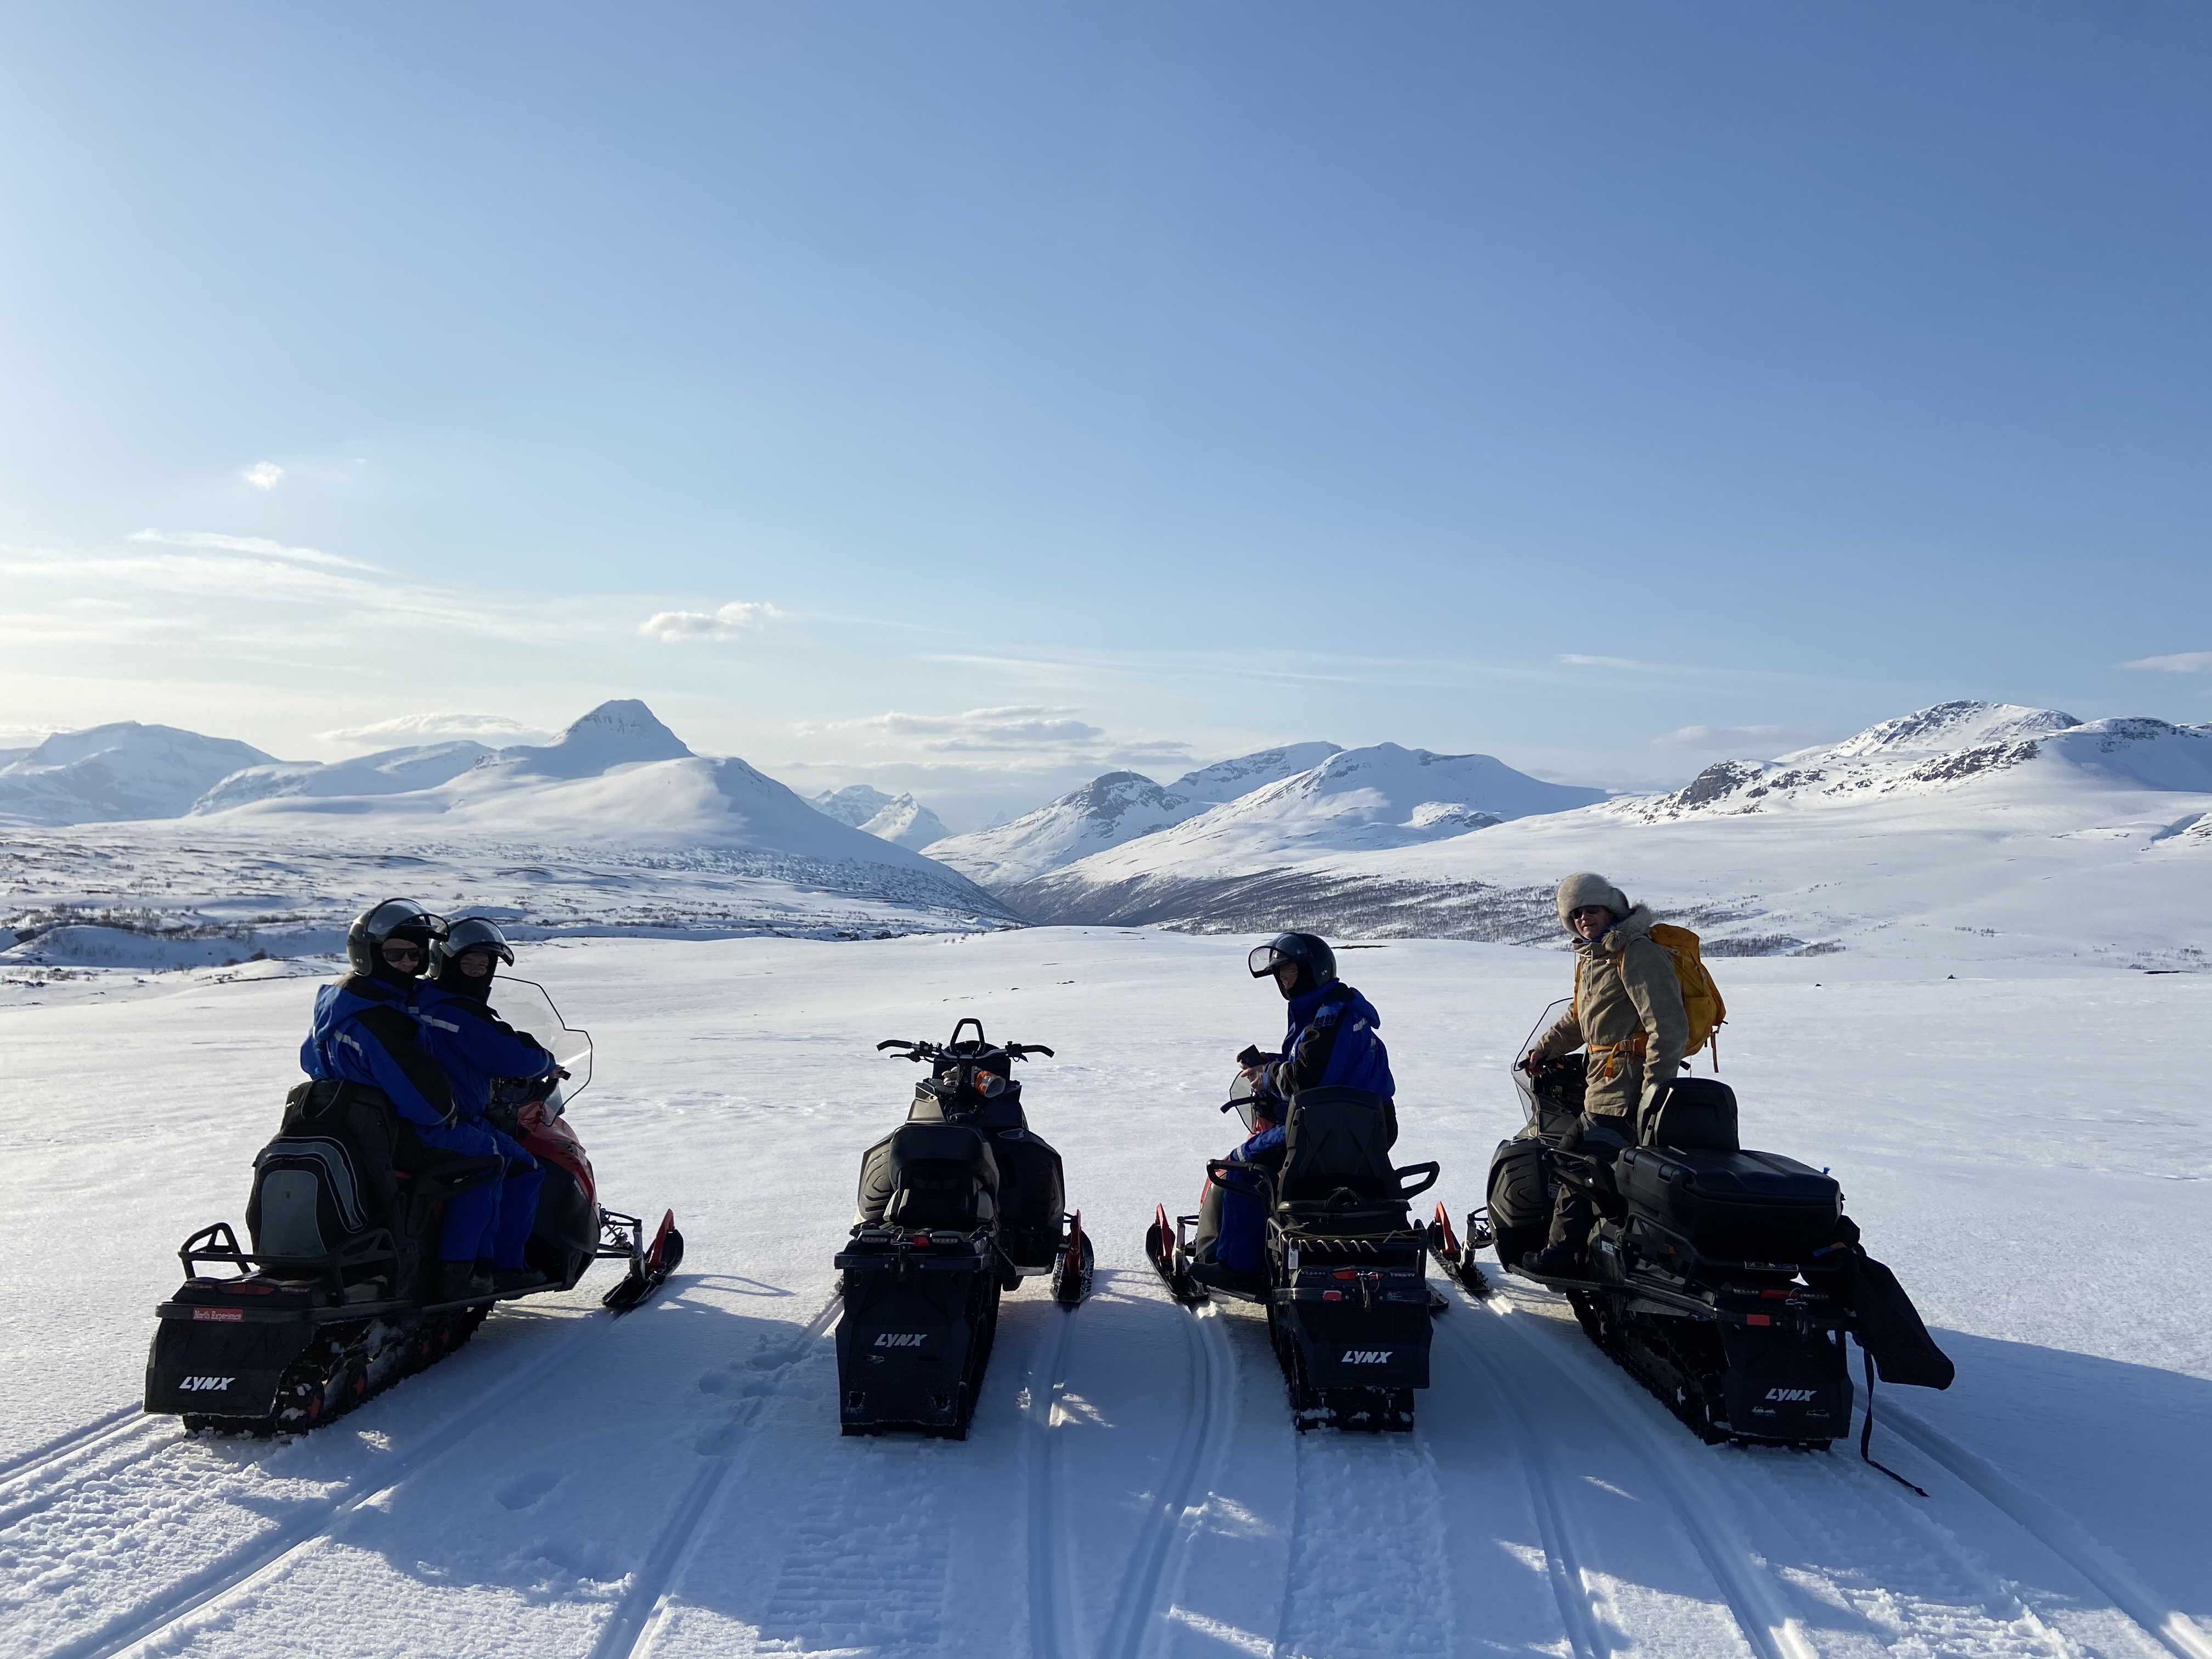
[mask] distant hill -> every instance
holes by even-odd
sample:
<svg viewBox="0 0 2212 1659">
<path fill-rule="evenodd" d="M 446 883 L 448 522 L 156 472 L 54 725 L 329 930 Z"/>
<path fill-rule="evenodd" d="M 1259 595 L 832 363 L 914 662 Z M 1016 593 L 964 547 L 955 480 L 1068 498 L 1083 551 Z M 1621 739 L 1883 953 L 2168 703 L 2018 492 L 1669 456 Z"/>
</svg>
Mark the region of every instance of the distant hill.
<svg viewBox="0 0 2212 1659">
<path fill-rule="evenodd" d="M 0 823 L 52 826 L 179 816 L 222 779 L 240 769 L 270 764 L 274 757 L 245 743 L 161 726 L 125 720 L 73 732 L 54 734 L 0 768 Z"/>
<path fill-rule="evenodd" d="M 894 796 L 867 785 L 856 785 L 817 795 L 811 802 L 818 811 L 879 838 L 916 851 L 946 838 L 949 832 L 933 811 L 917 802 L 911 793 L 904 793 Z"/>
</svg>

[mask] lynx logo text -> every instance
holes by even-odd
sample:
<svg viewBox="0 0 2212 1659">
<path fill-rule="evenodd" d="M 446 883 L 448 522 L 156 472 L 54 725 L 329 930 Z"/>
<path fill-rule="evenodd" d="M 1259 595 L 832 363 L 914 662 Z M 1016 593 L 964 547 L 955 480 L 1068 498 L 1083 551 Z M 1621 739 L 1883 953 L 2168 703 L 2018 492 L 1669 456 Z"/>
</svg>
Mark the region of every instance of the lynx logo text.
<svg viewBox="0 0 2212 1659">
<path fill-rule="evenodd" d="M 878 1335 L 873 1346 L 878 1348 L 908 1348 L 922 1346 L 926 1339 L 925 1334 L 884 1333 Z"/>
<path fill-rule="evenodd" d="M 226 1390 L 235 1380 L 235 1376 L 186 1376 L 179 1384 L 181 1390 L 198 1392 Z"/>
<path fill-rule="evenodd" d="M 1389 1363 L 1395 1351 L 1364 1351 L 1355 1350 L 1345 1352 L 1341 1363 L 1347 1364 L 1380 1364 Z"/>
<path fill-rule="evenodd" d="M 1807 1402 L 1814 1399 L 1816 1391 L 1813 1389 L 1792 1389 L 1778 1388 L 1770 1389 L 1765 1398 L 1770 1401 L 1796 1402 Z"/>
</svg>

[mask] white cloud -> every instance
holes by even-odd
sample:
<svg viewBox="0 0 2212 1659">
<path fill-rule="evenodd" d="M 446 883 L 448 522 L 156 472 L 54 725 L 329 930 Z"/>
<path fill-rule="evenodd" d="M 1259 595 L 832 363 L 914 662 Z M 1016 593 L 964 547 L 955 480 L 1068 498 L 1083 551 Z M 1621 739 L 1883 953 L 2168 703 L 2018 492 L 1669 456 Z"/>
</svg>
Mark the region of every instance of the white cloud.
<svg viewBox="0 0 2212 1659">
<path fill-rule="evenodd" d="M 1651 738 L 1654 745 L 1672 745 L 1708 750 L 1745 750 L 1780 744 L 1802 744 L 1816 740 L 1820 734 L 1816 729 L 1772 725 L 1722 726 L 1692 724 Z"/>
<path fill-rule="evenodd" d="M 174 532 L 149 529 L 131 533 L 128 540 L 192 549 L 235 552 L 341 568 L 375 571 L 379 567 L 315 549 L 289 546 L 265 538 L 236 536 L 216 532 Z"/>
<path fill-rule="evenodd" d="M 1557 659 L 1562 664 L 1571 665 L 1603 667 L 1628 670 L 1643 669 L 1653 666 L 1633 660 L 1614 657 L 1572 653 L 1563 653 Z"/>
<path fill-rule="evenodd" d="M 739 601 L 726 604 L 713 612 L 672 611 L 656 613 L 641 624 L 640 631 L 648 636 L 671 642 L 690 639 L 730 639 L 757 623 L 777 617 L 781 614 L 771 603 Z"/>
<path fill-rule="evenodd" d="M 2192 652 L 2150 657 L 2129 662 L 2123 665 L 2131 669 L 2179 672 L 2212 672 L 2212 652 Z"/>
<path fill-rule="evenodd" d="M 250 485 L 264 491 L 272 490 L 284 475 L 284 468 L 272 462 L 260 461 L 245 468 L 240 475 L 244 481 Z"/>
<path fill-rule="evenodd" d="M 501 715 L 446 712 L 409 714 L 319 734 L 325 741 L 374 747 L 395 746 L 459 739 L 471 739 L 496 746 L 545 742 L 551 734 Z"/>
</svg>

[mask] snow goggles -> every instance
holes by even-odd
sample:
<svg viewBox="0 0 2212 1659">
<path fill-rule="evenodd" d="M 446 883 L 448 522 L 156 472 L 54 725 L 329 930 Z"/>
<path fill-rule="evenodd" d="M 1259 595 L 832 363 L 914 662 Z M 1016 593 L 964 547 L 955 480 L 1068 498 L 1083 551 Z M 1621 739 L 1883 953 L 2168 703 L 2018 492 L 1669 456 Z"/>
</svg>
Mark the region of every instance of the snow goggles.
<svg viewBox="0 0 2212 1659">
<path fill-rule="evenodd" d="M 1279 950 L 1276 945 L 1271 944 L 1255 948 L 1247 959 L 1250 974 L 1253 978 L 1264 977 L 1273 973 L 1279 967 L 1297 965 L 1304 958 Z"/>
</svg>

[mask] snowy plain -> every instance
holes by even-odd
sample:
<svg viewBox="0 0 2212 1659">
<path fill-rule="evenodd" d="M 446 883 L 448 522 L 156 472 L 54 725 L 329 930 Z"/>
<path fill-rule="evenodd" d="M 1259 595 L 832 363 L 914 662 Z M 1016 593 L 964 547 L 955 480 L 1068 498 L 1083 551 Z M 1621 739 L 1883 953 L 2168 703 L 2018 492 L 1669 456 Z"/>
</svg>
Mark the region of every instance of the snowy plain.
<svg viewBox="0 0 2212 1659">
<path fill-rule="evenodd" d="M 17 1249 L 0 1286 L 0 1650 L 12 1655 L 1047 1655 L 1072 1659 L 1180 1655 L 1967 1656 L 2212 1655 L 2212 1109 L 2197 1079 L 2212 979 L 2046 961 L 1766 957 L 1719 963 L 1732 1009 L 1721 1053 L 1753 1144 L 1835 1169 L 1871 1252 L 1896 1268 L 1960 1370 L 1950 1392 L 1883 1389 L 1876 1452 L 1931 1492 L 1917 1499 L 1855 1458 L 1703 1447 L 1583 1340 L 1561 1302 L 1516 1282 L 1482 1305 L 1454 1292 L 1410 1437 L 1296 1436 L 1261 1322 L 1241 1308 L 1190 1314 L 1167 1302 L 1140 1255 L 1151 1204 L 1190 1208 L 1204 1158 L 1232 1139 L 1215 1107 L 1238 1047 L 1279 1031 L 1280 1005 L 1242 969 L 1248 940 L 1140 931 L 1048 929 L 872 940 L 569 939 L 526 946 L 522 965 L 596 1041 L 594 1081 L 574 1108 L 611 1205 L 653 1215 L 672 1204 L 690 1242 L 684 1269 L 656 1304 L 617 1322 L 596 1308 L 605 1268 L 568 1297 L 499 1310 L 466 1349 L 321 1432 L 287 1443 L 193 1438 L 134 1411 L 146 1346 L 186 1232 L 242 1211 L 248 1169 L 289 1084 L 319 964 L 307 960 L 0 986 L 0 1200 Z M 1059 1147 L 1102 1259 L 1096 1295 L 1065 1315 L 1033 1284 L 1010 1299 L 969 1441 L 844 1440 L 836 1432 L 831 1257 L 845 1231 L 860 1151 L 902 1115 L 912 1072 L 872 1050 L 878 1037 L 944 1036 L 961 1014 L 1060 1052 L 1026 1071 L 1032 1125 Z M 1454 1214 L 1479 1204 L 1489 1149 L 1516 1123 L 1504 1066 L 1568 972 L 1562 955 L 1476 943 L 1390 941 L 1343 959 L 1382 1011 L 1401 1086 L 1401 1157 L 1440 1158 Z"/>
</svg>

